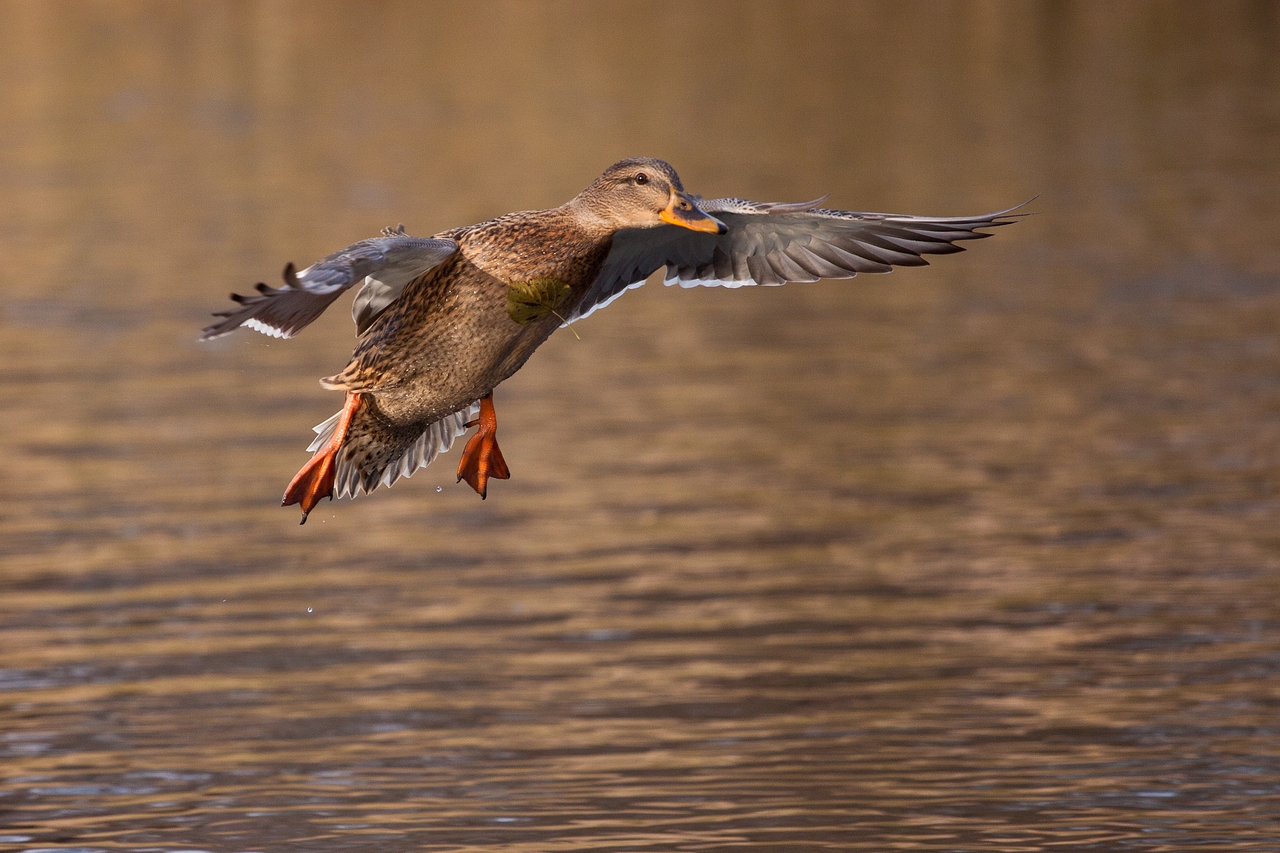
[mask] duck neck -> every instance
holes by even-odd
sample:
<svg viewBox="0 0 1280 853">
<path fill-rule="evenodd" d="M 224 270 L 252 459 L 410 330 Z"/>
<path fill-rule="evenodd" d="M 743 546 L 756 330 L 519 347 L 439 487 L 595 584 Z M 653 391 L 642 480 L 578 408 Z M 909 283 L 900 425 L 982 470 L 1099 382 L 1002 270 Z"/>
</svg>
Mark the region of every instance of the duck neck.
<svg viewBox="0 0 1280 853">
<path fill-rule="evenodd" d="M 619 224 L 610 211 L 592 203 L 592 199 L 584 194 L 577 197 L 558 209 L 565 212 L 577 228 L 599 240 L 608 240 L 619 229 Z"/>
</svg>

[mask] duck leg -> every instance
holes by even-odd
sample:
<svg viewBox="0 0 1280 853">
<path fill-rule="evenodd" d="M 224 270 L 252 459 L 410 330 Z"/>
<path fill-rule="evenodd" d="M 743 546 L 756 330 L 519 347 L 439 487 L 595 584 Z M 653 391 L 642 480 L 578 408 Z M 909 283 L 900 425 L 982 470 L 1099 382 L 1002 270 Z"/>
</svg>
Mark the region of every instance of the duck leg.
<svg viewBox="0 0 1280 853">
<path fill-rule="evenodd" d="M 458 469 L 458 481 L 464 480 L 484 499 L 487 493 L 487 484 L 490 477 L 498 479 L 510 479 L 510 473 L 496 441 L 496 417 L 491 392 L 481 398 L 479 417 L 466 425 L 479 427 L 469 440 L 463 452 Z"/>
<path fill-rule="evenodd" d="M 362 402 L 362 393 L 348 392 L 343 410 L 328 443 L 321 447 L 293 478 L 287 488 L 282 501 L 282 507 L 301 503 L 302 517 L 300 524 L 304 524 L 311 510 L 325 497 L 332 499 L 336 472 L 336 456 L 344 441 L 352 418 Z"/>
</svg>

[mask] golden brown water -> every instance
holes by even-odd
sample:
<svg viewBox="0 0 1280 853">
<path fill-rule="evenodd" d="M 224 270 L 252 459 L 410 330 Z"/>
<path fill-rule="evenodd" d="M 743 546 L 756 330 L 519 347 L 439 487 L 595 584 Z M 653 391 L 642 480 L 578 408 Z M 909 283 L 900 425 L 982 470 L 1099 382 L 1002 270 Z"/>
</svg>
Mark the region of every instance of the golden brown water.
<svg viewBox="0 0 1280 853">
<path fill-rule="evenodd" d="M 1280 845 L 1280 468 L 1280 11 L 1274 3 L 505 4 L 490 6 L 286 2 L 133 5 L 18 3 L 0 5 L 1 459 L 8 485 L 0 529 L 0 849 L 77 851 L 548 850 L 1276 850 Z M 456 453 L 387 492 L 319 507 L 306 527 L 277 503 L 317 423 L 341 403 L 315 383 L 344 364 L 353 342 L 343 307 L 288 343 L 245 333 L 205 346 L 194 338 L 227 294 L 401 221 L 416 235 L 569 198 L 616 158 L 664 156 L 696 193 L 794 201 L 830 192 L 832 206 L 946 215 L 996 210 L 1040 193 L 1038 215 L 927 269 L 777 289 L 680 291 L 650 285 L 554 339 L 497 396 L 511 481 L 494 484 L 485 503 L 452 479 Z"/>
</svg>

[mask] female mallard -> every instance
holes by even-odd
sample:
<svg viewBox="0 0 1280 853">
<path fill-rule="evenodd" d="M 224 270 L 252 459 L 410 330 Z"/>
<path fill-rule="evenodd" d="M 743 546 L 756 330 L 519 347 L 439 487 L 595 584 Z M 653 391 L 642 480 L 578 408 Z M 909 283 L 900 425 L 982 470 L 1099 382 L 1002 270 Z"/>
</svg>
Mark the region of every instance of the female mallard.
<svg viewBox="0 0 1280 853">
<path fill-rule="evenodd" d="M 359 283 L 352 311 L 360 340 L 345 370 L 321 381 L 324 387 L 346 391 L 344 409 L 315 428 L 314 455 L 287 486 L 282 505 L 302 504 L 302 522 L 322 498 L 354 496 L 409 475 L 447 449 L 471 426 L 479 427 L 463 451 L 457 475 L 485 498 L 488 479 L 511 476 L 497 443 L 492 389 L 516 372 L 552 332 L 603 307 L 665 265 L 667 284 L 738 287 L 854 277 L 859 272 L 889 272 L 893 267 L 926 265 L 922 255 L 962 251 L 956 242 L 991 236 L 976 229 L 1015 222 L 1011 209 L 981 216 L 936 218 L 819 209 L 820 201 L 788 204 L 729 199 L 704 200 L 686 193 L 674 168 L 658 159 L 627 159 L 613 165 L 573 200 L 558 208 L 512 214 L 424 239 L 406 235 L 402 227 L 354 244 L 299 272 L 286 265 L 283 288 L 257 284 L 258 295 L 231 295 L 239 307 L 214 315 L 223 318 L 202 331 L 207 340 L 246 326 L 275 337 L 288 338 L 316 319 L 342 292 Z"/>
</svg>

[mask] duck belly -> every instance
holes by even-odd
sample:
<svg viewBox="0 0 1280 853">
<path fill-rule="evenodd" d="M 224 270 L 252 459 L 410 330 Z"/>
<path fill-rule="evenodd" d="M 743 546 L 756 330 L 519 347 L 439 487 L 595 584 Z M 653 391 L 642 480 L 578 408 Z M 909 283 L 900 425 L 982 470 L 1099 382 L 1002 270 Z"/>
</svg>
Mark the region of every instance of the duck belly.
<svg viewBox="0 0 1280 853">
<path fill-rule="evenodd" d="M 559 321 L 545 322 L 541 320 L 523 327 L 516 326 L 503 313 L 501 319 L 514 328 L 500 338 L 488 328 L 480 339 L 463 337 L 451 346 L 430 347 L 424 354 L 422 368 L 391 387 L 371 389 L 381 412 L 395 424 L 430 423 L 469 407 L 519 370 L 536 349 L 559 326 Z"/>
<path fill-rule="evenodd" d="M 451 276 L 447 287 L 426 288 L 406 295 L 372 326 L 342 373 L 321 381 L 327 387 L 373 395 L 381 415 L 392 425 L 428 424 L 469 407 L 517 371 L 561 323 L 552 314 L 520 326 L 507 313 L 507 284 L 472 267 L 467 274 Z"/>
</svg>

